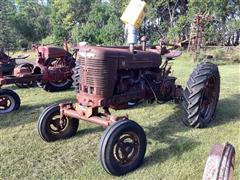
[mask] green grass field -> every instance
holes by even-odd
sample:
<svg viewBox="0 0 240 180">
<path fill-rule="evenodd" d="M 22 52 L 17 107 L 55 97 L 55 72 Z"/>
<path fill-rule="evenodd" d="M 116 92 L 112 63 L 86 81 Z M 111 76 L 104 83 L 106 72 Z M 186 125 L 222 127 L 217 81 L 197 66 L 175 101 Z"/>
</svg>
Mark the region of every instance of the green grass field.
<svg viewBox="0 0 240 180">
<path fill-rule="evenodd" d="M 136 121 L 143 126 L 147 136 L 148 142 L 147 151 L 144 162 L 140 168 L 135 171 L 124 176 L 118 179 L 149 179 L 184 180 L 198 180 L 202 178 L 205 165 L 212 144 L 230 142 L 236 147 L 236 156 L 235 179 L 240 179 L 240 69 L 240 65 L 238 64 L 219 66 L 221 77 L 221 93 L 215 121 L 207 129 L 193 129 L 185 127 L 181 121 L 182 112 L 181 106 L 173 103 L 168 103 L 163 105 L 151 104 L 153 105 L 143 104 L 132 109 L 113 112 L 113 114 L 129 114 L 130 118 Z M 80 121 L 80 125 L 76 137 L 66 140 L 51 143 L 47 143 L 42 140 L 37 133 L 36 124 L 39 115 L 45 107 L 56 102 L 60 102 L 64 100 L 74 100 L 75 95 L 72 89 L 66 92 L 56 93 L 48 93 L 39 88 L 27 89 L 17 89 L 14 85 L 7 87 L 15 90 L 20 96 L 22 100 L 22 105 L 19 111 L 9 114 L 0 116 L 0 179 L 105 179 L 113 179 L 114 177 L 107 174 L 101 166 L 98 157 L 98 144 L 102 133 L 104 129 L 95 125 Z M 184 55 L 173 63 L 173 75 L 178 77 L 177 83 L 185 86 L 188 77 L 192 71 L 194 65 L 187 55 Z"/>
</svg>

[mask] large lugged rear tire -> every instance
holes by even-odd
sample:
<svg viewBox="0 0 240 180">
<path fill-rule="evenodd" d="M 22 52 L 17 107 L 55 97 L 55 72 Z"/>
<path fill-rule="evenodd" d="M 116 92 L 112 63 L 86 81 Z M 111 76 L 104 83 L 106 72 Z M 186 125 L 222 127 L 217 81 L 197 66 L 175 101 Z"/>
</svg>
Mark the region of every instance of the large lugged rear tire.
<svg viewBox="0 0 240 180">
<path fill-rule="evenodd" d="M 80 77 L 80 61 L 78 60 L 74 63 L 76 63 L 75 67 L 71 70 L 73 70 L 72 81 L 73 79 L 73 86 L 75 90 L 76 93 L 79 93 Z"/>
<path fill-rule="evenodd" d="M 20 104 L 21 104 L 20 98 L 17 93 L 16 93 L 13 91 L 9 89 L 0 89 L 0 114 L 10 113 L 11 112 L 15 110 L 18 110 L 20 108 Z"/>
<path fill-rule="evenodd" d="M 182 103 L 184 111 L 183 123 L 187 126 L 198 128 L 202 128 L 207 126 L 214 118 L 215 112 L 219 97 L 220 87 L 220 78 L 219 71 L 217 65 L 213 64 L 209 62 L 203 62 L 198 65 L 191 75 L 187 83 L 187 86 L 183 93 L 183 101 Z"/>
<path fill-rule="evenodd" d="M 109 126 L 104 132 L 101 139 L 100 144 L 100 160 L 103 167 L 108 173 L 116 176 L 120 176 L 134 170 L 141 165 L 146 151 L 146 137 L 143 129 L 136 122 L 126 119 L 127 120 L 122 120 L 115 123 Z"/>
<path fill-rule="evenodd" d="M 37 125 L 38 132 L 41 138 L 46 141 L 50 142 L 62 139 L 66 139 L 71 137 L 75 135 L 77 131 L 79 123 L 79 120 L 77 119 L 66 117 L 61 122 L 60 119 L 60 108 L 58 104 L 54 104 L 46 108 L 39 117 Z"/>
</svg>

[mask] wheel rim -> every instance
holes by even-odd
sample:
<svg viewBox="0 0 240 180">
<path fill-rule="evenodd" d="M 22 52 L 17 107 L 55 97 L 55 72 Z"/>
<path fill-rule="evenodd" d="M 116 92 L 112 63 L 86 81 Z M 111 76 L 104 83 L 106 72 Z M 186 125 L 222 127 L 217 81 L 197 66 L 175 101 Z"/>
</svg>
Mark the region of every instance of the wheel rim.
<svg viewBox="0 0 240 180">
<path fill-rule="evenodd" d="M 48 116 L 48 129 L 49 129 L 51 133 L 55 134 L 59 134 L 65 131 L 68 125 L 69 120 L 67 120 L 69 119 L 65 117 L 65 118 L 61 120 L 60 117 L 60 115 L 56 113 L 52 114 L 49 118 Z"/>
<path fill-rule="evenodd" d="M 213 76 L 211 77 L 210 77 L 207 83 L 205 89 L 204 87 L 202 99 L 200 107 L 201 111 L 201 117 L 203 118 L 204 122 L 206 122 L 210 121 L 213 114 L 215 110 L 216 105 L 218 97 L 218 92 L 217 79 Z"/>
<path fill-rule="evenodd" d="M 122 166 L 130 164 L 130 163 L 136 161 L 134 160 L 138 157 L 140 150 L 140 142 L 139 138 L 137 134 L 133 132 L 127 132 L 125 133 L 120 135 L 117 140 L 113 147 L 113 151 L 114 159 Z"/>
<path fill-rule="evenodd" d="M 1 95 L 0 98 L 0 113 L 6 113 L 10 112 L 14 109 L 15 105 L 15 101 L 13 97 L 8 95 Z"/>
<path fill-rule="evenodd" d="M 59 58 L 55 59 L 53 59 L 48 63 L 47 68 L 50 69 L 65 67 L 66 65 L 65 61 L 63 59 Z M 58 88 L 65 86 L 69 83 L 69 80 L 60 80 L 62 81 L 54 82 L 49 82 L 50 84 L 56 87 L 60 87 Z"/>
</svg>

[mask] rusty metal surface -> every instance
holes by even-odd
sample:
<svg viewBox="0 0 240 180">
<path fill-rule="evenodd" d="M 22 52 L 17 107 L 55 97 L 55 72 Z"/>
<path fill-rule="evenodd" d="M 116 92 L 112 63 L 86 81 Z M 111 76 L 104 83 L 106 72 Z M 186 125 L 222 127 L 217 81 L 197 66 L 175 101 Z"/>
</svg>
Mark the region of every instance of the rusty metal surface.
<svg viewBox="0 0 240 180">
<path fill-rule="evenodd" d="M 171 69 L 168 65 L 168 60 L 162 62 L 161 55 L 161 51 L 155 47 L 155 48 L 148 49 L 144 46 L 135 48 L 132 53 L 127 47 L 112 47 L 90 46 L 84 46 L 78 47 L 79 67 L 76 67 L 79 69 L 76 75 L 79 79 L 77 95 L 77 103 L 74 104 L 70 103 L 60 104 L 61 113 L 61 117 L 68 116 L 74 118 L 80 119 L 106 127 L 112 123 L 128 117 L 129 116 L 119 116 L 115 117 L 110 115 L 109 108 L 116 109 L 128 108 L 128 102 L 136 102 L 140 100 L 147 100 L 151 102 L 155 101 L 160 102 L 166 102 L 175 98 L 180 98 L 182 94 L 182 87 L 175 84 L 176 78 L 169 76 L 171 73 Z M 103 107 L 104 111 L 103 113 L 98 112 L 100 107 Z"/>
<path fill-rule="evenodd" d="M 46 59 L 51 58 L 57 58 L 66 56 L 67 52 L 68 51 L 66 51 L 62 48 L 56 47 L 44 46 L 41 46 L 37 47 L 39 53 L 41 53 L 43 59 L 44 58 Z"/>
<path fill-rule="evenodd" d="M 114 90 L 119 77 L 118 71 L 123 71 L 127 70 L 132 71 L 140 69 L 147 69 L 159 67 L 161 63 L 161 57 L 158 51 L 144 51 L 136 49 L 133 54 L 125 47 L 112 47 L 114 48 L 106 47 L 102 47 L 87 46 L 79 48 L 80 64 L 80 92 L 77 96 L 78 101 L 83 105 L 92 106 L 98 106 L 105 105 L 111 102 L 117 101 L 116 96 L 113 100 L 109 100 L 115 95 Z M 145 90 L 137 89 L 137 90 L 141 91 L 140 94 L 144 94 Z M 126 99 L 126 96 L 120 95 L 119 96 L 118 100 L 121 100 L 120 96 Z M 129 100 L 131 100 L 131 96 L 127 95 Z M 142 97 L 137 96 L 136 98 L 140 98 Z M 133 95 L 136 93 L 132 93 Z"/>
<path fill-rule="evenodd" d="M 14 75 L 9 75 L 1 77 L 0 78 L 0 86 L 5 85 L 3 84 L 22 83 L 33 82 L 42 80 L 44 82 L 58 82 L 62 80 L 69 79 L 70 79 L 72 74 L 71 70 L 73 66 L 75 59 L 71 58 L 69 53 L 62 48 L 43 46 L 34 46 L 35 49 L 37 53 L 36 65 L 30 73 L 29 69 L 23 66 L 19 66 L 14 69 L 13 74 Z M 45 62 L 49 59 L 47 58 L 58 59 L 62 62 L 52 66 L 47 66 Z M 2 64 L 3 68 L 4 64 Z"/>
<path fill-rule="evenodd" d="M 234 167 L 235 159 L 235 151 L 234 147 L 230 144 L 227 143 L 226 145 L 217 144 L 213 145 L 209 156 L 206 164 L 203 176 L 203 180 L 233 180 Z"/>
<path fill-rule="evenodd" d="M 128 116 L 112 116 L 108 114 L 99 112 L 99 110 L 98 108 L 86 107 L 82 106 L 77 103 L 75 105 L 69 102 L 67 103 L 62 103 L 58 106 L 60 106 L 60 110 L 61 118 L 62 118 L 65 116 L 74 118 L 96 124 L 101 125 L 101 126 L 106 128 L 107 127 L 111 124 L 122 119 L 128 118 Z M 75 106 L 74 108 L 72 107 Z"/>
<path fill-rule="evenodd" d="M 137 46 L 132 54 L 127 46 L 119 47 L 97 46 L 80 46 L 78 49 L 78 55 L 80 63 L 79 72 L 80 79 L 79 80 L 79 92 L 77 95 L 77 99 L 79 103 L 85 106 L 96 107 L 110 107 L 114 109 L 122 109 L 128 106 L 128 101 L 135 101 L 142 99 L 150 100 L 154 99 L 158 101 L 168 101 L 174 98 L 179 98 L 182 89 L 175 85 L 176 77 L 170 77 L 171 70 L 167 64 L 168 60 L 163 62 L 162 63 L 161 54 L 161 50 L 158 46 L 147 48 L 144 46 Z M 159 65 L 163 63 L 163 67 Z M 179 56 L 181 52 L 176 55 Z M 172 52 L 167 50 L 166 52 Z"/>
<path fill-rule="evenodd" d="M 22 77 L 32 75 L 32 73 L 31 69 L 27 68 L 29 67 L 24 67 L 20 66 L 15 68 L 14 67 L 13 75 L 17 77 Z"/>
<path fill-rule="evenodd" d="M 27 75 L 22 77 L 10 76 L 5 76 L 2 78 L 0 78 L 0 86 L 4 85 L 5 84 L 23 83 L 27 83 L 25 82 L 40 80 L 42 77 L 42 75 Z"/>
</svg>

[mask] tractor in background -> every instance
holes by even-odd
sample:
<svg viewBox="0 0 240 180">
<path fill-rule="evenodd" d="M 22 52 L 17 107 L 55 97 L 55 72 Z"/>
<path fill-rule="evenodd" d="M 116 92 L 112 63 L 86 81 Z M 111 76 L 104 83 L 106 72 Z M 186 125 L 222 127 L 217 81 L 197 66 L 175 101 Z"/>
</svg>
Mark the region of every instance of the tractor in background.
<svg viewBox="0 0 240 180">
<path fill-rule="evenodd" d="M 0 73 L 0 88 L 4 85 L 11 84 L 16 84 L 20 88 L 27 88 L 35 86 L 36 83 L 45 90 L 49 92 L 53 92 L 62 91 L 68 89 L 72 86 L 72 69 L 75 65 L 75 52 L 72 54 L 62 48 L 56 47 L 44 46 L 40 46 L 34 45 L 33 47 L 36 52 L 36 65 L 29 63 L 22 63 L 16 66 L 15 60 L 7 59 L 4 61 L 0 61 L 0 69 L 6 69 Z M 0 109 L 0 114 L 8 113 L 13 111 L 19 109 L 20 105 L 20 98 L 17 93 L 12 90 L 8 89 L 0 89 Z M 9 68 L 4 68 L 9 65 Z"/>
</svg>

